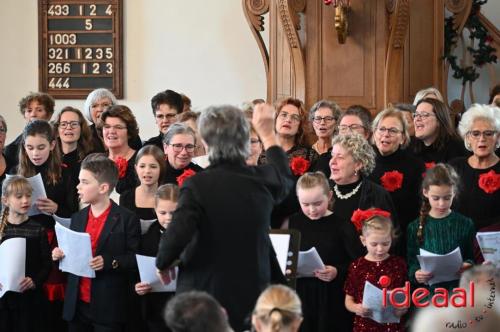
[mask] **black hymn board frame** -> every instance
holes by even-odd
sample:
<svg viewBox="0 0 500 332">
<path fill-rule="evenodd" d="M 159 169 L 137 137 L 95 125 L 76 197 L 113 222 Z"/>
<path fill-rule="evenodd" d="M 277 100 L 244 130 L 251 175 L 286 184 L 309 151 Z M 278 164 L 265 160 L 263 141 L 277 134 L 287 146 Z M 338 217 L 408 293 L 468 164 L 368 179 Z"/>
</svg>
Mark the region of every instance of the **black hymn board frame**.
<svg viewBox="0 0 500 332">
<path fill-rule="evenodd" d="M 39 26 L 39 87 L 40 91 L 46 92 L 56 98 L 65 99 L 85 99 L 90 92 L 97 88 L 107 88 L 119 99 L 123 98 L 123 24 L 123 0 L 38 0 Z"/>
</svg>

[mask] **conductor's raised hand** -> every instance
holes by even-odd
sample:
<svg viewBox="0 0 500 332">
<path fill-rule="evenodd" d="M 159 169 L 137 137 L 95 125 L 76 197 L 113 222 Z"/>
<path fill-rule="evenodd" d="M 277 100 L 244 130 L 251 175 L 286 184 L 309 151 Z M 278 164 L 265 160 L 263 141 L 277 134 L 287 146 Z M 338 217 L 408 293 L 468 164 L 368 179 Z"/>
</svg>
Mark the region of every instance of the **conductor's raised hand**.
<svg viewBox="0 0 500 332">
<path fill-rule="evenodd" d="M 171 267 L 173 268 L 168 268 L 164 270 L 157 270 L 157 275 L 159 279 L 162 283 L 163 285 L 167 285 L 171 283 L 172 281 L 176 279 L 176 276 L 175 267 Z"/>
<path fill-rule="evenodd" d="M 256 131 L 262 142 L 265 150 L 271 146 L 277 145 L 277 142 L 274 130 L 275 126 L 275 111 L 274 107 L 268 104 L 262 103 L 256 105 L 254 109 L 253 114 L 252 123 Z"/>
</svg>

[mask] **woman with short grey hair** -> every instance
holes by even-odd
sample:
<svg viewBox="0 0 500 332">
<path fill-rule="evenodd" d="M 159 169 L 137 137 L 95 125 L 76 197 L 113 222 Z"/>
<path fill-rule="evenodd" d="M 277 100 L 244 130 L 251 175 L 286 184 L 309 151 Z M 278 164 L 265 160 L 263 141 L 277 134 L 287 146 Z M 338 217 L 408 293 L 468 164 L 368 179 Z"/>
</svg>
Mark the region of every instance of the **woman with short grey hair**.
<svg viewBox="0 0 500 332">
<path fill-rule="evenodd" d="M 333 209 L 340 218 L 350 221 L 353 213 L 357 209 L 365 210 L 373 207 L 382 209 L 390 212 L 392 221 L 397 222 L 395 208 L 391 196 L 384 188 L 370 180 L 368 177 L 375 167 L 375 153 L 373 149 L 366 139 L 357 132 L 352 132 L 349 134 L 336 136 L 332 142 L 332 149 L 330 163 L 329 162 L 331 174 L 329 183 L 334 195 L 333 201 L 334 205 Z"/>
<path fill-rule="evenodd" d="M 327 100 L 320 100 L 314 104 L 310 110 L 309 117 L 313 128 L 318 139 L 311 147 L 320 155 L 330 152 L 331 147 L 331 141 L 334 135 L 336 129 L 337 123 L 342 111 L 337 103 Z"/>
<path fill-rule="evenodd" d="M 207 145 L 211 164 L 209 168 L 185 180 L 181 187 L 178 204 L 171 221 L 161 239 L 156 263 L 163 281 L 169 283 L 172 270 L 180 258 L 177 293 L 195 290 L 205 291 L 214 296 L 227 311 L 231 325 L 236 332 L 251 328 L 245 321 L 261 291 L 271 282 L 271 272 L 279 268 L 269 239 L 270 217 L 273 206 L 281 201 L 292 188 L 293 184 L 286 154 L 278 144 L 274 131 L 274 109 L 269 105 L 261 104 L 254 107 L 253 124 L 266 150 L 268 164 L 260 166 L 247 166 L 245 162 L 249 152 L 249 127 L 242 111 L 232 106 L 211 107 L 202 114 L 199 124 L 201 136 Z M 242 275 L 245 279 L 244 288 L 238 281 Z"/>
<path fill-rule="evenodd" d="M 500 109 L 489 105 L 474 104 L 463 115 L 459 124 L 459 133 L 463 138 L 466 149 L 472 152 L 472 155 L 455 159 L 449 162 L 456 170 L 462 181 L 463 185 L 467 190 L 462 191 L 454 202 L 454 207 L 456 211 L 472 219 L 478 229 L 491 225 L 500 219 L 500 187 L 497 180 L 500 176 L 500 160 L 495 151 L 500 145 Z"/>
<path fill-rule="evenodd" d="M 173 123 L 168 129 L 163 138 L 163 146 L 166 157 L 166 171 L 164 181 L 164 183 L 170 183 L 178 185 L 181 185 L 185 177 L 183 175 L 197 173 L 203 170 L 201 167 L 192 162 L 197 144 L 195 131 L 187 125 L 182 123 Z"/>
</svg>

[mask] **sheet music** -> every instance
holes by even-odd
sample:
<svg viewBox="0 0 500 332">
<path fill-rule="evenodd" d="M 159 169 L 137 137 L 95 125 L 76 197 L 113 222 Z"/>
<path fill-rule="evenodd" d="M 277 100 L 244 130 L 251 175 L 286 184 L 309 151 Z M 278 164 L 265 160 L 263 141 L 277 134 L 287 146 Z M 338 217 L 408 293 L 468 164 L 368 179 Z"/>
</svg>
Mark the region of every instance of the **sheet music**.
<svg viewBox="0 0 500 332">
<path fill-rule="evenodd" d="M 291 236 L 288 234 L 270 234 L 270 239 L 272 244 L 281 270 L 284 276 L 286 274 L 286 270 L 288 258 L 289 245 Z"/>
<path fill-rule="evenodd" d="M 476 238 L 481 250 L 483 256 L 485 260 L 491 262 L 498 267 L 500 264 L 500 232 L 479 232 L 476 234 Z"/>
<path fill-rule="evenodd" d="M 58 216 L 54 214 L 53 217 L 54 220 L 58 223 L 67 228 L 70 228 L 71 220 L 71 218 L 66 218 L 58 217 Z"/>
<path fill-rule="evenodd" d="M 25 277 L 26 246 L 26 238 L 11 238 L 11 239 L 4 240 L 0 246 L 0 284 L 2 284 L 2 288 L 0 291 L 0 299 L 8 291 L 20 292 L 20 288 L 19 285 Z"/>
<path fill-rule="evenodd" d="M 77 232 L 65 227 L 58 223 L 56 223 L 55 228 L 59 248 L 64 252 L 65 257 L 59 261 L 59 269 L 65 272 L 69 272 L 76 275 L 84 277 L 95 278 L 95 271 L 90 266 L 90 262 L 93 257 L 92 253 L 90 235 L 87 233 Z"/>
<path fill-rule="evenodd" d="M 463 262 L 459 246 L 455 250 L 443 255 L 439 255 L 420 248 L 420 255 L 416 255 L 422 270 L 433 273 L 433 278 L 429 280 L 428 284 L 432 286 L 437 283 L 455 280 L 459 279 L 459 275 L 457 273 L 461 267 Z"/>
<path fill-rule="evenodd" d="M 156 274 L 157 269 L 155 263 L 156 257 L 152 257 L 140 255 L 136 255 L 136 258 L 139 271 L 140 277 L 141 282 L 148 283 L 152 288 L 151 292 L 175 292 L 176 290 L 177 279 L 172 280 L 168 285 L 163 285 L 160 280 Z M 175 268 L 176 276 L 178 276 L 178 267 Z"/>
<path fill-rule="evenodd" d="M 313 247 L 308 250 L 299 252 L 298 260 L 297 275 L 299 277 L 312 277 L 315 270 L 319 270 L 325 268 L 324 264 L 315 247 Z"/>
<path fill-rule="evenodd" d="M 372 311 L 371 319 L 379 323 L 400 323 L 400 318 L 396 316 L 394 312 L 394 308 L 389 301 L 390 291 L 387 292 L 386 301 L 387 305 L 385 308 L 383 305 L 383 291 L 369 282 L 370 281 L 365 281 L 362 305 L 366 308 Z M 398 294 L 397 292 L 395 296 L 396 298 Z"/>
</svg>

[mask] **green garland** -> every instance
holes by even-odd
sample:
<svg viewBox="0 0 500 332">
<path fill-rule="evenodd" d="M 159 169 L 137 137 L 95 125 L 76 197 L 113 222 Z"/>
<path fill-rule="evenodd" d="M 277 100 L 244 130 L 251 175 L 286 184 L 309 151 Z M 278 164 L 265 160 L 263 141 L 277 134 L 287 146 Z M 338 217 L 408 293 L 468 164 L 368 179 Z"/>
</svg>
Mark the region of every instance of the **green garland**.
<svg viewBox="0 0 500 332">
<path fill-rule="evenodd" d="M 482 66 L 487 63 L 496 63 L 497 57 L 494 55 L 495 49 L 489 45 L 492 39 L 484 25 L 480 21 L 477 14 L 479 13 L 481 6 L 487 2 L 487 0 L 473 0 L 472 8 L 469 16 L 464 26 L 470 31 L 469 38 L 471 41 L 471 45 L 474 45 L 474 40 L 478 40 L 477 48 L 467 47 L 473 59 L 473 65 L 464 67 L 461 67 L 458 63 L 457 57 L 450 52 L 456 47 L 458 36 L 457 32 L 453 27 L 453 17 L 449 17 L 445 19 L 445 25 L 444 30 L 445 36 L 444 54 L 443 58 L 447 60 L 453 72 L 453 78 L 462 80 L 462 85 L 465 85 L 468 81 L 472 83 L 479 77 L 479 73 L 477 72 L 477 68 Z"/>
</svg>

